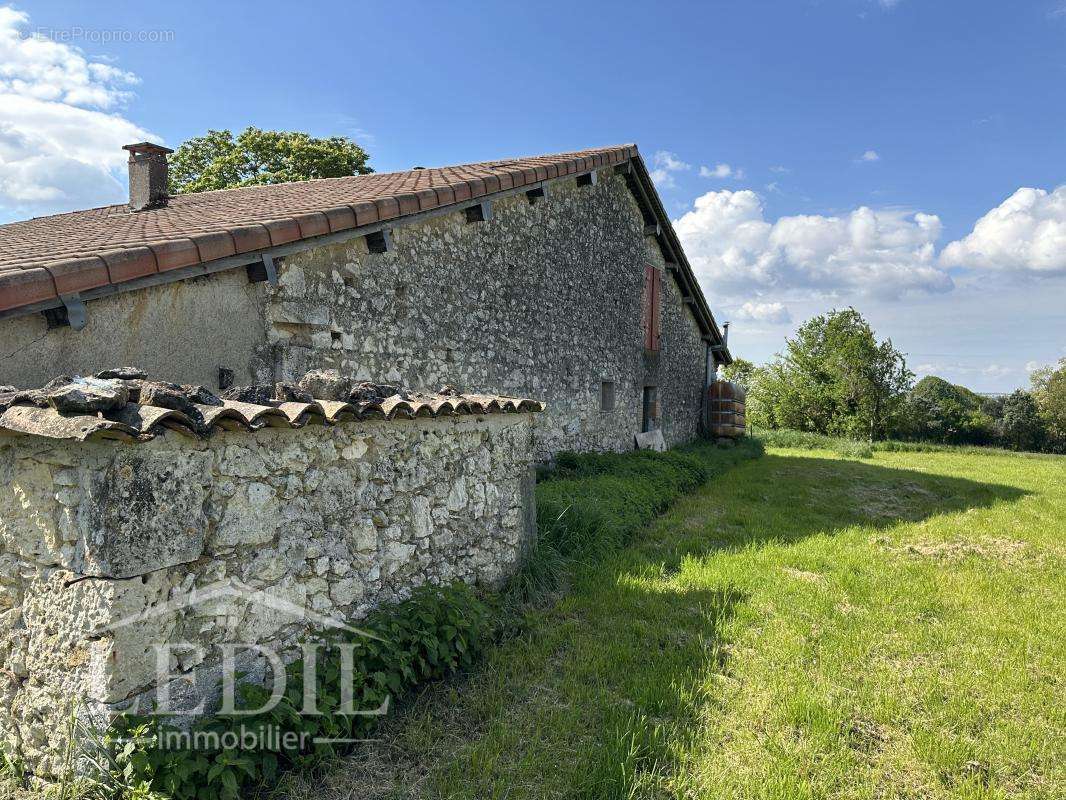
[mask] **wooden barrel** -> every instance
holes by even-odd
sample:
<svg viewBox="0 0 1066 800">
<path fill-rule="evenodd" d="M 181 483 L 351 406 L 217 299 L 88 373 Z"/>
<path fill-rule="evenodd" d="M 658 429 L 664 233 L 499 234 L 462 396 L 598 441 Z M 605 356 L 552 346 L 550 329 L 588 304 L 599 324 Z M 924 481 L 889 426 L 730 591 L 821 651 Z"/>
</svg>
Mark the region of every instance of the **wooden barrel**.
<svg viewBox="0 0 1066 800">
<path fill-rule="evenodd" d="M 707 411 L 707 431 L 712 438 L 739 438 L 745 435 L 746 429 L 745 409 L 746 395 L 744 388 L 737 384 L 726 381 L 717 381 L 708 386 Z"/>
</svg>

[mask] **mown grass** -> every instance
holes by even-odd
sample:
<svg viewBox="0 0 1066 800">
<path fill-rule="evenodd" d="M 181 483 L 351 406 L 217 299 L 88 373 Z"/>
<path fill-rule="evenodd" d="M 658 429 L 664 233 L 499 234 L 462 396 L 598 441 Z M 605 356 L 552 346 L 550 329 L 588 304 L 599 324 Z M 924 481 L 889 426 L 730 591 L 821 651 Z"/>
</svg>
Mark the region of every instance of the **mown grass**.
<svg viewBox="0 0 1066 800">
<path fill-rule="evenodd" d="M 494 649 L 475 672 L 429 689 L 381 730 L 380 740 L 326 772 L 295 777 L 277 796 L 323 800 L 355 797 L 542 798 L 1057 798 L 1066 782 L 1066 715 L 1064 711 L 1066 459 L 963 452 L 876 452 L 867 460 L 842 459 L 824 451 L 776 449 L 762 459 L 742 464 L 677 503 L 619 552 L 585 563 L 556 602 L 527 611 L 521 635 Z"/>
</svg>

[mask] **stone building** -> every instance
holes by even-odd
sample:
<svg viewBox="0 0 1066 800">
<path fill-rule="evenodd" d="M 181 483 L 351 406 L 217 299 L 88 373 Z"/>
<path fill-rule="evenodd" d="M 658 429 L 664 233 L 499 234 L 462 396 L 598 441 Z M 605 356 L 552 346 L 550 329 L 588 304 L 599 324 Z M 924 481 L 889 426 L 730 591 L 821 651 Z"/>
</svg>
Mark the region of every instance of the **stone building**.
<svg viewBox="0 0 1066 800">
<path fill-rule="evenodd" d="M 0 385 L 39 387 L 57 374 L 84 375 L 118 365 L 136 365 L 157 378 L 219 390 L 233 384 L 266 384 L 295 379 L 310 369 L 333 368 L 358 378 L 432 390 L 446 384 L 464 390 L 533 397 L 547 404 L 535 427 L 537 457 L 564 449 L 631 449 L 637 432 L 661 430 L 667 446 L 695 435 L 705 386 L 729 352 L 634 145 L 530 158 L 166 197 L 166 150 L 152 145 L 131 145 L 131 206 L 112 206 L 0 226 Z"/>
<path fill-rule="evenodd" d="M 377 605 L 405 597 L 418 585 L 456 580 L 495 585 L 512 574 L 536 536 L 532 464 L 561 450 L 625 450 L 641 444 L 673 445 L 697 435 L 708 380 L 731 358 L 635 147 L 625 146 L 534 158 L 166 197 L 166 149 L 131 144 L 130 203 L 0 226 L 0 746 L 45 780 L 63 770 L 71 704 L 109 715 L 164 690 L 152 666 L 154 645 L 179 641 L 194 646 L 197 656 L 176 660 L 174 684 L 199 687 L 189 702 L 213 698 L 224 663 L 216 650 L 235 641 L 291 653 L 323 616 L 356 621 Z M 252 610 L 219 610 L 218 586 L 258 600 Z"/>
</svg>

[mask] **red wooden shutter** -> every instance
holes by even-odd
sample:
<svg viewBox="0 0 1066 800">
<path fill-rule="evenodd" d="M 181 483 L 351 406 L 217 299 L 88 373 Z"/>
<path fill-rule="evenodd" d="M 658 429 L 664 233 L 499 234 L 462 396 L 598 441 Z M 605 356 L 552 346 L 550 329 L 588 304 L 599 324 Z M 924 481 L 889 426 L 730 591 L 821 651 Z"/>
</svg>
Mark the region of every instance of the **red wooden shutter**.
<svg viewBox="0 0 1066 800">
<path fill-rule="evenodd" d="M 645 268 L 642 298 L 642 322 L 644 346 L 645 350 L 653 349 L 653 336 L 652 301 L 654 268 L 647 264 Z"/>
<path fill-rule="evenodd" d="M 652 268 L 652 275 L 651 332 L 652 350 L 658 351 L 660 347 L 661 321 L 661 272 L 657 269 Z"/>
<path fill-rule="evenodd" d="M 644 336 L 644 346 L 646 350 L 658 351 L 660 347 L 661 309 L 661 272 L 651 265 L 646 265 L 643 299 L 643 316 L 642 321 Z"/>
</svg>

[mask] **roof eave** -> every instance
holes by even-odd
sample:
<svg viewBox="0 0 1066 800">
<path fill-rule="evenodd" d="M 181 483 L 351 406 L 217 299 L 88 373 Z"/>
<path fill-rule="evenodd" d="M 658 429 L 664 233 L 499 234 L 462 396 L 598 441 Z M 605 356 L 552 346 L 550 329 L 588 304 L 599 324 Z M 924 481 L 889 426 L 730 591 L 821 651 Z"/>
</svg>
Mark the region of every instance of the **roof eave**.
<svg viewBox="0 0 1066 800">
<path fill-rule="evenodd" d="M 733 359 L 680 242 L 644 161 L 638 152 L 632 159 L 635 177 L 639 182 L 659 226 L 660 234 L 660 244 L 665 246 L 677 267 L 681 277 L 679 284 L 683 294 L 694 301 L 692 306 L 703 333 L 711 338 L 711 346 L 716 362 L 726 365 L 732 363 Z"/>
</svg>

